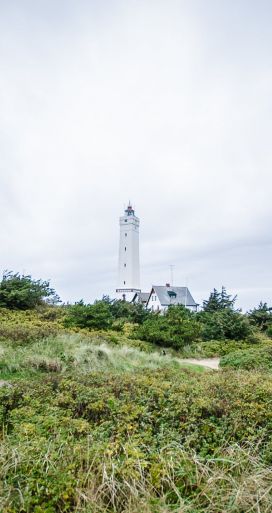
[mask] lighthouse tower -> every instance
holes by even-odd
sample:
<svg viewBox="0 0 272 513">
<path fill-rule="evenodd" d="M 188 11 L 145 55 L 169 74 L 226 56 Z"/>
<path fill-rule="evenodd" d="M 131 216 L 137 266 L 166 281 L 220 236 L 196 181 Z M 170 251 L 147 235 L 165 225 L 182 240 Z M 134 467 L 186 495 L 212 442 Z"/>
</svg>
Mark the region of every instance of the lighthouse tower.
<svg viewBox="0 0 272 513">
<path fill-rule="evenodd" d="M 135 212 L 130 203 L 119 221 L 120 227 L 119 263 L 118 276 L 118 285 L 116 290 L 119 299 L 130 301 L 135 294 L 135 293 L 140 291 L 140 275 L 139 252 L 139 219 L 135 216 Z"/>
</svg>

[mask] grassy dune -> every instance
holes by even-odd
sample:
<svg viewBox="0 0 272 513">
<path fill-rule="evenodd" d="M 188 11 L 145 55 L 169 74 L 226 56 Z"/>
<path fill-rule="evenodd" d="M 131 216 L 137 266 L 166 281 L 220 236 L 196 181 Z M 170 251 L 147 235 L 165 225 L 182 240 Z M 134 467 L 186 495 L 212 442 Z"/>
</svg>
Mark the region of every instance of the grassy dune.
<svg viewBox="0 0 272 513">
<path fill-rule="evenodd" d="M 125 334 L 90 332 L 69 333 L 62 329 L 60 318 L 48 319 L 48 313 L 38 312 L 32 318 L 29 313 L 9 314 L 0 326 L 0 379 L 5 381 L 0 388 L 1 445 L 0 450 L 0 511 L 4 513 L 139 513 L 250 513 L 270 513 L 272 501 L 272 401 L 272 375 L 268 372 L 224 368 L 220 372 L 210 371 L 200 367 L 181 363 L 178 354 L 157 350 L 142 341 L 130 341 Z"/>
<path fill-rule="evenodd" d="M 122 372 L 145 369 L 155 370 L 161 368 L 192 368 L 196 371 L 203 372 L 203 367 L 182 362 L 179 358 L 168 354 L 163 354 L 163 351 L 142 351 L 134 347 L 123 345 L 112 345 L 106 339 L 101 341 L 101 336 L 87 336 L 83 334 L 59 334 L 58 336 L 50 337 L 30 343 L 20 345 L 10 341 L 1 341 L 0 346 L 0 367 L 2 379 L 14 379 L 20 376 L 32 376 L 43 372 L 47 372 L 64 374 L 68 372 L 73 373 L 86 373 L 104 370 Z"/>
</svg>

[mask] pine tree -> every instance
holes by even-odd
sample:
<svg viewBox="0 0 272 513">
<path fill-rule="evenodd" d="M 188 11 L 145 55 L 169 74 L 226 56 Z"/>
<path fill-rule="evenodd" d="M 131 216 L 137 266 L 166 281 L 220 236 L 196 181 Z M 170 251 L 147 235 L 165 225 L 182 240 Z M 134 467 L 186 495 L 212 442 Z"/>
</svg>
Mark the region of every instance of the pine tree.
<svg viewBox="0 0 272 513">
<path fill-rule="evenodd" d="M 258 307 L 253 309 L 248 312 L 248 316 L 251 323 L 258 327 L 261 331 L 266 331 L 271 325 L 272 327 L 272 307 L 268 307 L 267 303 L 260 302 L 258 306 Z"/>
<path fill-rule="evenodd" d="M 226 289 L 223 285 L 220 293 L 217 289 L 213 289 L 213 291 L 210 295 L 208 300 L 204 300 L 203 303 L 203 310 L 206 312 L 214 312 L 227 309 L 232 310 L 234 309 L 234 305 L 236 301 L 237 297 L 237 296 L 232 297 L 230 294 L 227 294 Z"/>
</svg>

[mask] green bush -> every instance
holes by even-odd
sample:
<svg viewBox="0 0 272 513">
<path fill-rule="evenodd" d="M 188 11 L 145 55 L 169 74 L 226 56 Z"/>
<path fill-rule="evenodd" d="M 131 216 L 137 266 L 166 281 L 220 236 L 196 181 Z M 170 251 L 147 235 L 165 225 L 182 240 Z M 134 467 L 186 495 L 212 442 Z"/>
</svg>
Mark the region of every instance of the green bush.
<svg viewBox="0 0 272 513">
<path fill-rule="evenodd" d="M 266 333 L 268 337 L 272 338 L 272 325 L 269 325 L 267 329 Z"/>
<path fill-rule="evenodd" d="M 249 322 L 248 318 L 240 313 L 230 309 L 224 309 L 213 312 L 206 312 L 204 311 L 197 314 L 197 318 L 202 325 L 201 336 L 204 340 L 222 340 L 226 339 L 233 340 L 240 340 L 248 338 L 252 334 L 253 330 Z"/>
<path fill-rule="evenodd" d="M 113 317 L 110 310 L 110 306 L 107 302 L 103 301 L 98 301 L 93 304 L 85 304 L 82 300 L 74 305 L 70 306 L 66 308 L 66 315 L 63 323 L 65 327 L 74 327 L 90 329 L 111 329 L 113 322 Z"/>
<path fill-rule="evenodd" d="M 178 350 L 186 345 L 191 343 L 199 338 L 201 327 L 199 323 L 195 319 L 194 315 L 189 310 L 182 306 L 171 306 L 164 315 L 156 314 L 150 315 L 150 317 L 135 331 L 134 335 L 136 338 L 148 341 L 160 346 L 171 347 Z"/>
<path fill-rule="evenodd" d="M 272 307 L 269 307 L 267 303 L 260 302 L 260 303 L 257 308 L 255 308 L 248 313 L 248 317 L 251 323 L 262 331 L 266 331 L 272 328 Z"/>
<path fill-rule="evenodd" d="M 53 320 L 45 320 L 43 316 L 45 315 L 46 309 L 42 309 L 41 311 L 34 310 L 24 311 L 13 311 L 6 309 L 0 309 L 0 339 L 13 341 L 19 343 L 26 343 L 56 335 L 58 332 L 63 331 L 62 325 L 59 322 L 59 320 L 51 321 Z M 50 313 L 51 309 L 49 309 Z"/>
<path fill-rule="evenodd" d="M 20 275 L 17 273 L 9 272 L 5 272 L 0 283 L 0 307 L 8 308 L 14 310 L 25 310 L 32 309 L 48 301 L 59 302 L 59 298 L 53 288 L 51 288 L 48 281 L 37 280 L 33 280 L 31 276 L 27 275 Z"/>
<path fill-rule="evenodd" d="M 259 370 L 272 371 L 272 346 L 268 347 L 264 347 L 256 349 L 252 349 L 240 350 L 233 352 L 223 357 L 220 361 L 220 366 L 225 368 L 226 367 L 236 369 L 255 370 Z"/>
<path fill-rule="evenodd" d="M 229 513 L 251 511 L 268 512 L 271 505 L 271 445 L 272 412 L 271 407 L 272 377 L 245 373 L 241 375 L 231 371 L 195 375 L 191 370 L 186 372 L 163 369 L 118 375 L 107 372 L 97 372 L 82 376 L 52 376 L 33 381 L 20 381 L 11 388 L 3 387 L 0 392 L 4 439 L 2 444 L 0 473 L 1 485 L 0 509 L 5 513 L 14 513 L 18 511 L 54 513 L 74 512 L 136 513 L 143 510 L 148 513 L 160 511 L 166 513 L 182 511 L 184 504 L 189 513 L 204 511 L 210 513 L 222 511 Z"/>
<path fill-rule="evenodd" d="M 181 354 L 185 357 L 192 358 L 190 357 L 202 358 L 219 357 L 233 352 L 239 349 L 244 349 L 251 348 L 252 344 L 244 340 L 240 341 L 232 340 L 212 340 L 208 341 L 202 341 L 190 344 L 191 345 L 186 346 L 181 350 Z"/>
<path fill-rule="evenodd" d="M 148 318 L 150 314 L 141 303 L 129 303 L 125 301 L 121 300 L 112 300 L 104 298 L 110 306 L 110 312 L 115 321 L 116 326 L 127 323 L 134 323 L 141 324 Z"/>
<path fill-rule="evenodd" d="M 271 439 L 272 423 L 272 375 L 267 372 L 239 372 L 225 366 L 224 372 L 208 371 L 199 374 L 192 368 L 184 369 L 172 349 L 155 351 L 155 343 L 128 338 L 135 327 L 125 324 L 123 332 L 74 327 L 63 329 L 62 324 L 69 307 L 25 311 L 0 310 L 0 326 L 10 330 L 26 328 L 30 331 L 29 343 L 21 343 L 21 332 L 16 343 L 6 339 L 6 331 L 0 346 L 0 412 L 2 440 L 0 458 L 0 511 L 4 513 L 139 513 L 177 513 L 183 511 L 190 513 L 219 513 L 270 512 L 272 499 L 271 482 L 272 447 Z M 137 330 L 154 317 L 155 339 L 161 336 L 157 329 L 161 321 L 167 341 L 179 348 L 222 354 L 237 348 L 251 347 L 251 365 L 257 361 L 271 361 L 271 341 L 262 335 L 250 335 L 247 341 L 234 340 L 204 341 L 197 340 L 200 325 L 197 316 L 181 308 L 170 309 L 166 316 L 150 316 Z M 35 340 L 34 331 L 48 327 L 58 332 L 57 336 Z"/>
</svg>

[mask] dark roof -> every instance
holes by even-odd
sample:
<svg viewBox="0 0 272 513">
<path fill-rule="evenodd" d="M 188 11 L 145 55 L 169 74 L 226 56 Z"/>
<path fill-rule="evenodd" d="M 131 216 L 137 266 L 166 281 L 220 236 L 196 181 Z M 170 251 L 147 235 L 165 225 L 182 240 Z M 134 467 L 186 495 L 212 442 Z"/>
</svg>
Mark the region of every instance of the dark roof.
<svg viewBox="0 0 272 513">
<path fill-rule="evenodd" d="M 152 289 L 157 296 L 162 306 L 176 305 L 180 304 L 186 306 L 197 306 L 197 304 L 194 300 L 188 288 L 186 287 L 159 286 L 153 285 Z"/>
<path fill-rule="evenodd" d="M 137 292 L 134 297 L 133 296 L 132 302 L 135 302 L 137 297 L 138 297 L 139 302 L 141 302 L 143 303 L 148 301 L 150 294 L 149 292 Z"/>
</svg>

